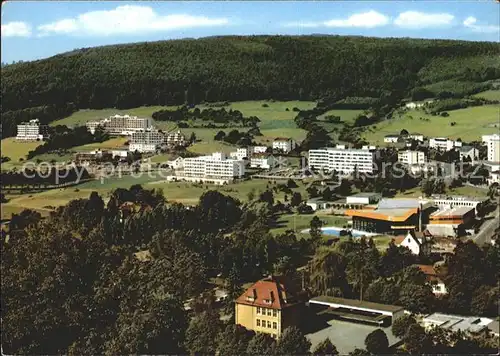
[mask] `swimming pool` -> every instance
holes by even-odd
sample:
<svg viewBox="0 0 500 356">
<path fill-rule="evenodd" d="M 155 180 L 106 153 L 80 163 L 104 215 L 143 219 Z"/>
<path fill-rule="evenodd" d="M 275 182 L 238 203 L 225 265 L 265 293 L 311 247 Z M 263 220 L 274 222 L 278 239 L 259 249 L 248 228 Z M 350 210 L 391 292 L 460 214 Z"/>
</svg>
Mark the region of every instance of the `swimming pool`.
<svg viewBox="0 0 500 356">
<path fill-rule="evenodd" d="M 347 229 L 331 226 L 333 227 L 325 227 L 321 228 L 322 231 L 324 235 L 340 236 L 340 232 L 343 230 L 350 231 L 353 237 L 358 237 L 365 236 L 369 237 L 378 235 L 376 233 L 372 233 L 358 230 L 351 229 Z M 307 230 L 300 231 L 303 233 L 309 233 L 309 229 L 305 229 Z"/>
</svg>

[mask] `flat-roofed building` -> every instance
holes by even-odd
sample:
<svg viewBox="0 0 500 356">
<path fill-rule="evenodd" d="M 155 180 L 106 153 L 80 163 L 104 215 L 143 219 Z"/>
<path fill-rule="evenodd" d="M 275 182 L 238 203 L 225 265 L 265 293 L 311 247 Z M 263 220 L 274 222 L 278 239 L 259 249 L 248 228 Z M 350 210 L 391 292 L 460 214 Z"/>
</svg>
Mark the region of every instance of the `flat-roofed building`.
<svg viewBox="0 0 500 356">
<path fill-rule="evenodd" d="M 488 162 L 497 163 L 497 165 L 500 161 L 500 135 L 498 134 L 494 134 L 490 135 L 483 135 L 482 138 L 483 143 L 487 146 L 487 158 Z"/>
<path fill-rule="evenodd" d="M 359 173 L 373 173 L 374 167 L 375 151 L 371 149 L 350 149 L 343 146 L 338 146 L 336 147 L 331 147 L 309 150 L 309 167 L 313 169 L 318 169 L 331 172 L 335 170 L 335 171 L 343 173 L 352 173 L 356 168 Z"/>
<path fill-rule="evenodd" d="M 400 135 L 398 134 L 389 134 L 384 136 L 384 143 L 396 143 L 402 141 L 402 139 Z"/>
<path fill-rule="evenodd" d="M 102 162 L 111 161 L 113 157 L 112 152 L 109 151 L 96 149 L 91 151 L 85 152 L 79 152 L 74 155 L 74 161 L 77 163 L 83 163 L 96 164 L 94 163 Z"/>
<path fill-rule="evenodd" d="M 426 228 L 434 235 L 453 236 L 460 236 L 464 234 L 466 228 L 471 226 L 471 224 L 474 220 L 475 216 L 475 209 L 472 207 L 461 206 L 463 207 L 444 208 L 433 213 L 429 216 L 429 223 Z"/>
<path fill-rule="evenodd" d="M 272 145 L 273 149 L 278 150 L 284 153 L 287 153 L 291 151 L 296 148 L 296 143 L 293 139 L 289 138 L 282 137 L 278 137 L 276 138 L 275 138 Z"/>
<path fill-rule="evenodd" d="M 476 148 L 472 146 L 468 145 L 464 145 L 458 149 L 458 151 L 460 155 L 460 160 L 464 161 L 465 160 L 469 161 L 474 164 L 479 158 L 479 150 Z"/>
<path fill-rule="evenodd" d="M 153 120 L 150 118 L 140 118 L 136 116 L 124 115 L 113 115 L 108 118 L 98 121 L 89 121 L 86 125 L 90 132 L 94 133 L 97 126 L 102 126 L 107 133 L 111 135 L 129 135 L 137 131 L 145 131 L 153 129 Z"/>
<path fill-rule="evenodd" d="M 487 198 L 483 198 L 460 196 L 435 195 L 434 195 L 429 198 L 425 198 L 432 202 L 438 207 L 442 209 L 449 207 L 449 208 L 458 207 L 472 207 L 477 209 L 478 204 L 480 204 L 487 200 Z"/>
<path fill-rule="evenodd" d="M 424 135 L 419 133 L 410 133 L 407 137 L 412 140 L 418 141 L 419 142 L 424 142 Z"/>
<path fill-rule="evenodd" d="M 253 152 L 252 147 L 243 147 L 241 148 L 237 148 L 237 150 L 230 153 L 230 157 L 234 159 L 242 160 L 244 159 L 248 159 L 251 157 L 252 153 Z"/>
<path fill-rule="evenodd" d="M 489 318 L 474 316 L 464 316 L 440 313 L 435 313 L 424 316 L 422 319 L 422 324 L 424 328 L 429 329 L 435 327 L 457 331 L 461 330 L 462 331 L 474 334 L 485 332 L 488 332 L 488 326 L 493 320 Z"/>
<path fill-rule="evenodd" d="M 253 153 L 257 154 L 258 153 L 266 153 L 268 149 L 268 147 L 266 146 L 253 146 L 252 149 Z"/>
<path fill-rule="evenodd" d="M 274 168 L 275 164 L 275 160 L 273 156 L 265 153 L 260 153 L 262 154 L 255 154 L 251 156 L 250 161 L 250 167 L 254 168 L 269 169 Z"/>
<path fill-rule="evenodd" d="M 24 122 L 18 125 L 17 126 L 17 133 L 16 140 L 23 141 L 33 141 L 42 140 L 48 137 L 48 125 L 40 125 L 39 119 L 33 119 L 26 122 Z"/>
<path fill-rule="evenodd" d="M 129 151 L 148 152 L 153 152 L 157 150 L 165 141 L 165 136 L 162 132 L 154 130 L 150 130 L 146 131 L 142 130 L 140 131 L 132 132 L 129 147 Z"/>
<path fill-rule="evenodd" d="M 239 297 L 235 301 L 235 323 L 243 326 L 247 329 L 268 334 L 277 339 L 287 327 L 298 326 L 304 305 L 301 293 L 298 290 L 287 278 L 280 276 L 271 276 L 253 284 Z"/>
<path fill-rule="evenodd" d="M 211 155 L 191 158 L 185 158 L 183 162 L 184 170 L 183 174 L 188 177 L 211 178 L 219 178 L 231 180 L 235 178 L 241 178 L 245 173 L 245 164 L 243 160 L 228 159 L 223 152 L 216 152 Z"/>
<path fill-rule="evenodd" d="M 378 233 L 387 233 L 391 234 L 411 230 L 415 230 L 422 231 L 422 226 L 427 222 L 432 202 L 422 202 L 416 199 L 382 199 L 375 209 L 346 210 L 345 215 L 352 217 L 352 227 L 357 230 Z"/>
<path fill-rule="evenodd" d="M 374 204 L 378 202 L 381 198 L 381 194 L 379 193 L 367 192 L 361 192 L 347 197 L 346 200 L 346 204 L 356 204 L 365 205 Z"/>
<path fill-rule="evenodd" d="M 425 153 L 421 151 L 405 150 L 403 151 L 399 151 L 398 154 L 398 161 L 404 164 L 411 165 L 421 165 L 426 163 L 426 160 Z"/>
<path fill-rule="evenodd" d="M 185 136 L 179 129 L 178 131 L 169 133 L 166 136 L 166 143 L 169 147 L 184 146 L 186 145 L 187 141 Z"/>
<path fill-rule="evenodd" d="M 462 146 L 462 142 L 453 140 L 443 137 L 438 137 L 436 138 L 431 138 L 429 141 L 429 147 L 432 148 L 445 151 L 449 151 L 457 147 L 461 147 Z"/>
<path fill-rule="evenodd" d="M 391 305 L 376 303 L 354 299 L 350 299 L 327 296 L 319 296 L 309 300 L 308 304 L 310 308 L 323 309 L 322 313 L 326 313 L 334 315 L 336 318 L 347 321 L 355 322 L 359 322 L 367 324 L 382 326 L 388 326 L 395 320 L 403 316 L 404 314 L 404 308 L 401 306 Z"/>
</svg>

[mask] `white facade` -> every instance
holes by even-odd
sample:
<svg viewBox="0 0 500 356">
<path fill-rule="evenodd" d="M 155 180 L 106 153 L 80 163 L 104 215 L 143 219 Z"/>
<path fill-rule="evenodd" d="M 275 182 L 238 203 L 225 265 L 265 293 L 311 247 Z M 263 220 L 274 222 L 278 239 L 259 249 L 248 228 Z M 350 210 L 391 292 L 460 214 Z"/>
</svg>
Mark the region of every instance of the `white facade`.
<svg viewBox="0 0 500 356">
<path fill-rule="evenodd" d="M 241 178 L 245 173 L 245 164 L 243 160 L 227 159 L 224 153 L 220 152 L 216 152 L 209 156 L 204 156 L 192 158 L 184 158 L 184 175 L 188 177 L 211 178 L 227 178 L 225 179 Z"/>
<path fill-rule="evenodd" d="M 129 135 L 137 131 L 144 131 L 149 130 L 153 128 L 153 120 L 150 118 L 140 118 L 136 116 L 124 115 L 115 115 L 99 121 L 93 121 L 87 122 L 86 126 L 91 133 L 95 133 L 95 128 L 99 125 L 103 127 L 105 131 L 112 135 Z"/>
<path fill-rule="evenodd" d="M 121 158 L 126 158 L 128 155 L 128 151 L 124 150 L 112 150 L 111 153 L 113 157 L 115 157 L 117 156 Z"/>
<path fill-rule="evenodd" d="M 17 126 L 17 133 L 16 140 L 33 141 L 39 140 L 43 140 L 47 127 L 46 125 L 40 125 L 39 121 L 38 119 L 34 119 L 27 122 L 22 123 Z"/>
<path fill-rule="evenodd" d="M 398 152 L 398 161 L 404 164 L 411 165 L 420 165 L 425 163 L 426 162 L 425 153 L 420 151 L 404 150 L 406 151 L 402 151 Z"/>
<path fill-rule="evenodd" d="M 179 131 L 173 133 L 169 133 L 166 137 L 166 141 L 167 145 L 172 146 L 184 146 L 186 143 L 186 139 L 184 135 L 182 134 L 180 130 L 177 130 Z"/>
<path fill-rule="evenodd" d="M 269 169 L 273 168 L 275 164 L 275 160 L 273 156 L 269 155 L 255 155 L 250 158 L 250 167 L 255 168 Z"/>
<path fill-rule="evenodd" d="M 439 137 L 437 138 L 431 138 L 429 141 L 429 146 L 430 148 L 434 148 L 440 150 L 449 151 L 456 147 L 460 147 L 462 146 L 462 142 L 448 139 L 448 138 Z"/>
<path fill-rule="evenodd" d="M 179 157 L 174 160 L 170 161 L 168 161 L 168 165 L 175 170 L 182 169 L 184 166 L 184 158 L 180 157 Z"/>
<path fill-rule="evenodd" d="M 296 144 L 294 140 L 290 138 L 276 138 L 273 142 L 273 149 L 280 150 L 285 153 L 289 152 L 295 148 Z"/>
<path fill-rule="evenodd" d="M 243 148 L 237 148 L 237 150 L 233 152 L 230 153 L 230 157 L 234 159 L 240 160 L 247 159 L 251 156 L 251 147 L 245 147 Z"/>
<path fill-rule="evenodd" d="M 399 135 L 386 135 L 384 138 L 384 142 L 387 143 L 397 143 L 399 141 L 400 137 Z"/>
<path fill-rule="evenodd" d="M 252 147 L 253 153 L 257 154 L 260 153 L 266 153 L 268 148 L 267 146 L 254 146 Z"/>
<path fill-rule="evenodd" d="M 149 143 L 130 143 L 129 146 L 129 151 L 132 152 L 133 152 L 137 151 L 142 153 L 145 152 L 156 152 L 158 145 Z"/>
<path fill-rule="evenodd" d="M 470 207 L 476 208 L 478 204 L 482 202 L 482 200 L 478 200 L 476 199 L 463 196 L 432 196 L 430 199 L 437 207 L 442 208 Z"/>
<path fill-rule="evenodd" d="M 463 146 L 459 149 L 460 159 L 463 160 L 465 159 L 463 158 L 469 157 L 471 158 L 471 162 L 474 163 L 476 162 L 479 156 L 479 152 L 478 149 L 472 146 Z"/>
<path fill-rule="evenodd" d="M 131 135 L 130 143 L 133 144 L 151 144 L 159 146 L 160 145 L 165 141 L 165 135 L 161 132 L 155 130 L 153 131 L 141 131 L 133 132 Z"/>
<path fill-rule="evenodd" d="M 356 204 L 365 205 L 372 204 L 377 202 L 381 199 L 381 195 L 376 193 L 360 193 L 358 194 L 357 194 L 346 197 L 346 204 Z"/>
<path fill-rule="evenodd" d="M 359 173 L 373 173 L 374 153 L 373 151 L 365 149 L 347 149 L 337 145 L 337 148 L 326 148 L 309 150 L 309 167 L 316 169 L 320 169 L 328 171 L 332 171 L 334 170 L 338 172 L 349 173 L 354 171 L 356 166 Z"/>
<path fill-rule="evenodd" d="M 488 180 L 488 184 L 490 185 L 496 183 L 500 183 L 499 177 L 500 175 L 500 171 L 493 171 L 495 172 L 491 172 L 489 177 Z"/>
<path fill-rule="evenodd" d="M 482 138 L 483 144 L 484 142 L 487 147 L 487 160 L 491 162 L 500 162 L 500 135 L 496 134 L 491 134 L 493 135 L 483 135 Z"/>
<path fill-rule="evenodd" d="M 418 255 L 422 254 L 426 255 L 430 253 L 430 243 L 426 239 L 420 232 L 418 238 L 415 233 L 410 232 L 406 236 L 399 244 L 398 246 L 407 247 L 414 255 Z"/>
<path fill-rule="evenodd" d="M 423 142 L 424 140 L 424 135 L 416 133 L 412 133 L 407 136 L 409 137 L 407 138 L 412 139 L 416 141 Z"/>
</svg>

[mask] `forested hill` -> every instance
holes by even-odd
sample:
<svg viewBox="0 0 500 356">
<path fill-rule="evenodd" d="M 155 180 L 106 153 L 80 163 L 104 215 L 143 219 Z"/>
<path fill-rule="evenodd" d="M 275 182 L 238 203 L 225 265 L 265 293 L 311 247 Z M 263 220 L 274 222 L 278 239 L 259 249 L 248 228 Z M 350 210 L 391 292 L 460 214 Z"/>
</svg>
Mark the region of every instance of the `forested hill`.
<svg viewBox="0 0 500 356">
<path fill-rule="evenodd" d="M 497 56 L 500 44 L 495 43 L 440 40 L 386 39 L 314 35 L 316 36 L 287 36 L 213 37 L 194 40 L 177 40 L 109 46 L 77 50 L 42 60 L 15 64 L 1 67 L 3 136 L 14 134 L 16 122 L 37 116 L 46 123 L 81 108 L 129 108 L 144 105 L 154 105 L 261 99 L 277 99 L 312 100 L 327 96 L 342 98 L 346 96 L 379 97 L 390 92 L 406 95 L 413 88 L 443 81 L 454 80 L 469 82 L 482 82 L 500 77 L 500 63 Z"/>
</svg>

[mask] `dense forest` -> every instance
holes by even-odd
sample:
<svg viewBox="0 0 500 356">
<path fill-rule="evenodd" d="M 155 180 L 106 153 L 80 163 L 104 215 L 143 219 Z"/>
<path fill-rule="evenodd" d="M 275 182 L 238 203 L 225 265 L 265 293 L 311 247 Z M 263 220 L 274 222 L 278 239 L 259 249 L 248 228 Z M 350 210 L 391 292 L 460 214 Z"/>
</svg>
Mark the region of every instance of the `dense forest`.
<svg viewBox="0 0 500 356">
<path fill-rule="evenodd" d="M 174 105 L 188 103 L 265 99 L 288 100 L 317 100 L 323 98 L 340 100 L 350 96 L 378 98 L 391 93 L 397 98 L 408 96 L 415 88 L 429 86 L 449 90 L 456 83 L 461 83 L 460 90 L 461 95 L 484 89 L 490 80 L 500 78 L 500 61 L 497 56 L 500 46 L 496 43 L 441 40 L 392 39 L 332 36 L 230 36 L 205 38 L 196 40 L 176 40 L 79 49 L 43 60 L 13 64 L 1 67 L 2 113 L 3 137 L 15 134 L 15 125 L 20 121 L 37 116 L 45 123 L 64 117 L 73 110 L 85 108 L 95 109 L 113 107 L 124 109 L 145 105 Z"/>
</svg>

